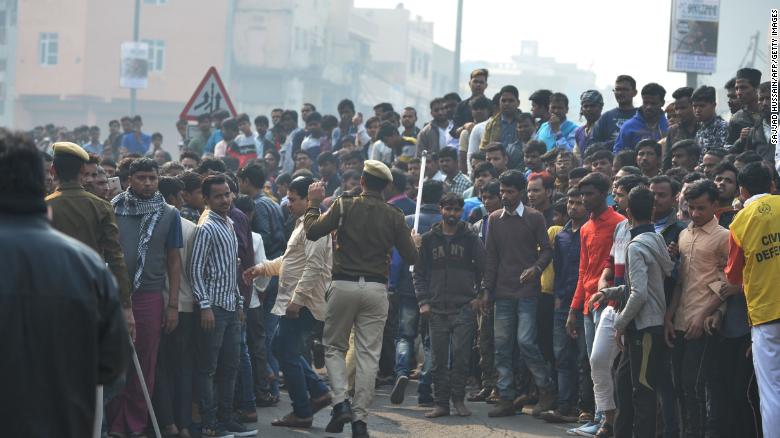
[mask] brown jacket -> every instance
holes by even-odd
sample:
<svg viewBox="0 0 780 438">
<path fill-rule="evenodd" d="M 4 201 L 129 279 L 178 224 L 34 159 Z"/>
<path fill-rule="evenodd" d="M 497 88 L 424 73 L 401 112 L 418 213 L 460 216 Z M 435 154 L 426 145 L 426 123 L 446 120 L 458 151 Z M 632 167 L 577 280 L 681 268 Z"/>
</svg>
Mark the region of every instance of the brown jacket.
<svg viewBox="0 0 780 438">
<path fill-rule="evenodd" d="M 494 212 L 489 216 L 486 245 L 486 270 L 484 280 L 484 289 L 495 299 L 536 298 L 541 292 L 540 275 L 552 260 L 552 252 L 544 216 L 539 212 L 525 205 L 521 215 L 501 209 Z M 538 274 L 532 281 L 521 283 L 520 278 L 523 271 L 531 267 L 536 267 Z"/>
</svg>

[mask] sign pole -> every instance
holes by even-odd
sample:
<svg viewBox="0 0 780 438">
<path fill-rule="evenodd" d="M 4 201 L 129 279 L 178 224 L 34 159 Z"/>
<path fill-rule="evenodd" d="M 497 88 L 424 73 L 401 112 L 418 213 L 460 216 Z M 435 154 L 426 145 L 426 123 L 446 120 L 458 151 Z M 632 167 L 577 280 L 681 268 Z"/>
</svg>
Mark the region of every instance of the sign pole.
<svg viewBox="0 0 780 438">
<path fill-rule="evenodd" d="M 686 75 L 686 86 L 695 89 L 697 88 L 697 83 L 698 77 L 697 79 L 698 74 L 694 72 L 687 72 Z"/>
<path fill-rule="evenodd" d="M 133 27 L 133 41 L 138 43 L 139 39 L 140 13 L 140 0 L 135 0 L 134 18 Z M 130 89 L 130 112 L 131 116 L 136 115 L 136 107 L 137 91 L 134 87 Z"/>
</svg>

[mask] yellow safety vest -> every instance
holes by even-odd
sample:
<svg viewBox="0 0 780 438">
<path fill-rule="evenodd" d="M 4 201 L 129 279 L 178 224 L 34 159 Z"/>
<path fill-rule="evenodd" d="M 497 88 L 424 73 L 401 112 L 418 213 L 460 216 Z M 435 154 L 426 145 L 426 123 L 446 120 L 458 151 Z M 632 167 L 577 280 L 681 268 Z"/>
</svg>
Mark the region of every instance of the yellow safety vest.
<svg viewBox="0 0 780 438">
<path fill-rule="evenodd" d="M 751 325 L 756 325 L 780 319 L 780 196 L 766 195 L 754 201 L 736 215 L 730 227 L 733 238 L 744 252 L 743 287 L 746 298 Z"/>
</svg>

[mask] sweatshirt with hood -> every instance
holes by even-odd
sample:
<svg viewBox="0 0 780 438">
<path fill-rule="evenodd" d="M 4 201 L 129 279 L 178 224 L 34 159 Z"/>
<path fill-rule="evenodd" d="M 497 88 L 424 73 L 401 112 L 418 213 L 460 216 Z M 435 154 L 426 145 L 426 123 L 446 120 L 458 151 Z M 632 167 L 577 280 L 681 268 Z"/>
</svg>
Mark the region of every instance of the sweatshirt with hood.
<svg viewBox="0 0 780 438">
<path fill-rule="evenodd" d="M 413 280 L 419 305 L 430 304 L 432 313 L 447 314 L 455 314 L 471 301 L 477 298 L 479 294 L 478 286 L 481 282 L 485 267 L 485 250 L 479 237 L 467 227 L 466 223 L 459 221 L 455 234 L 449 237 L 443 233 L 441 223 L 437 223 L 430 231 L 422 236 L 419 258 L 414 267 Z"/>
<path fill-rule="evenodd" d="M 626 284 L 616 287 L 607 288 L 602 290 L 608 299 L 616 299 L 623 303 L 622 309 L 617 316 L 614 324 L 615 330 L 625 330 L 633 322 L 633 328 L 640 330 L 652 327 L 663 326 L 666 309 L 666 303 L 664 289 L 664 281 L 672 272 L 674 265 L 668 253 L 667 247 L 663 237 L 655 232 L 652 225 L 642 225 L 631 229 L 632 238 L 627 247 L 626 268 Z"/>
</svg>

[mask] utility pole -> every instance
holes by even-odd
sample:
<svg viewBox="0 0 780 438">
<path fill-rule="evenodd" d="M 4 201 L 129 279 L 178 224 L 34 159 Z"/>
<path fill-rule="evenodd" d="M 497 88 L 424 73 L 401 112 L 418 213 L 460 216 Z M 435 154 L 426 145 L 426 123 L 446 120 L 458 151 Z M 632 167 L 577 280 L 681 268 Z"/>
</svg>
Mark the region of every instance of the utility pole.
<svg viewBox="0 0 780 438">
<path fill-rule="evenodd" d="M 458 92 L 460 83 L 460 69 L 461 47 L 462 27 L 463 5 L 463 0 L 458 0 L 457 11 L 456 33 L 454 53 L 453 68 L 453 79 L 452 77 L 453 85 L 453 91 Z"/>
<path fill-rule="evenodd" d="M 758 49 L 758 44 L 760 35 L 760 31 L 757 31 L 755 35 L 751 38 L 752 40 L 752 44 L 753 48 L 751 60 L 750 65 L 749 65 L 751 68 L 756 66 L 755 65 Z"/>
<path fill-rule="evenodd" d="M 686 72 L 686 86 L 695 89 L 697 88 L 697 78 L 698 74 L 694 72 Z"/>
<path fill-rule="evenodd" d="M 134 20 L 133 25 L 133 41 L 137 43 L 139 40 L 140 12 L 141 0 L 135 0 Z M 131 116 L 136 114 L 136 108 L 137 90 L 134 88 L 130 88 L 130 112 Z"/>
</svg>

